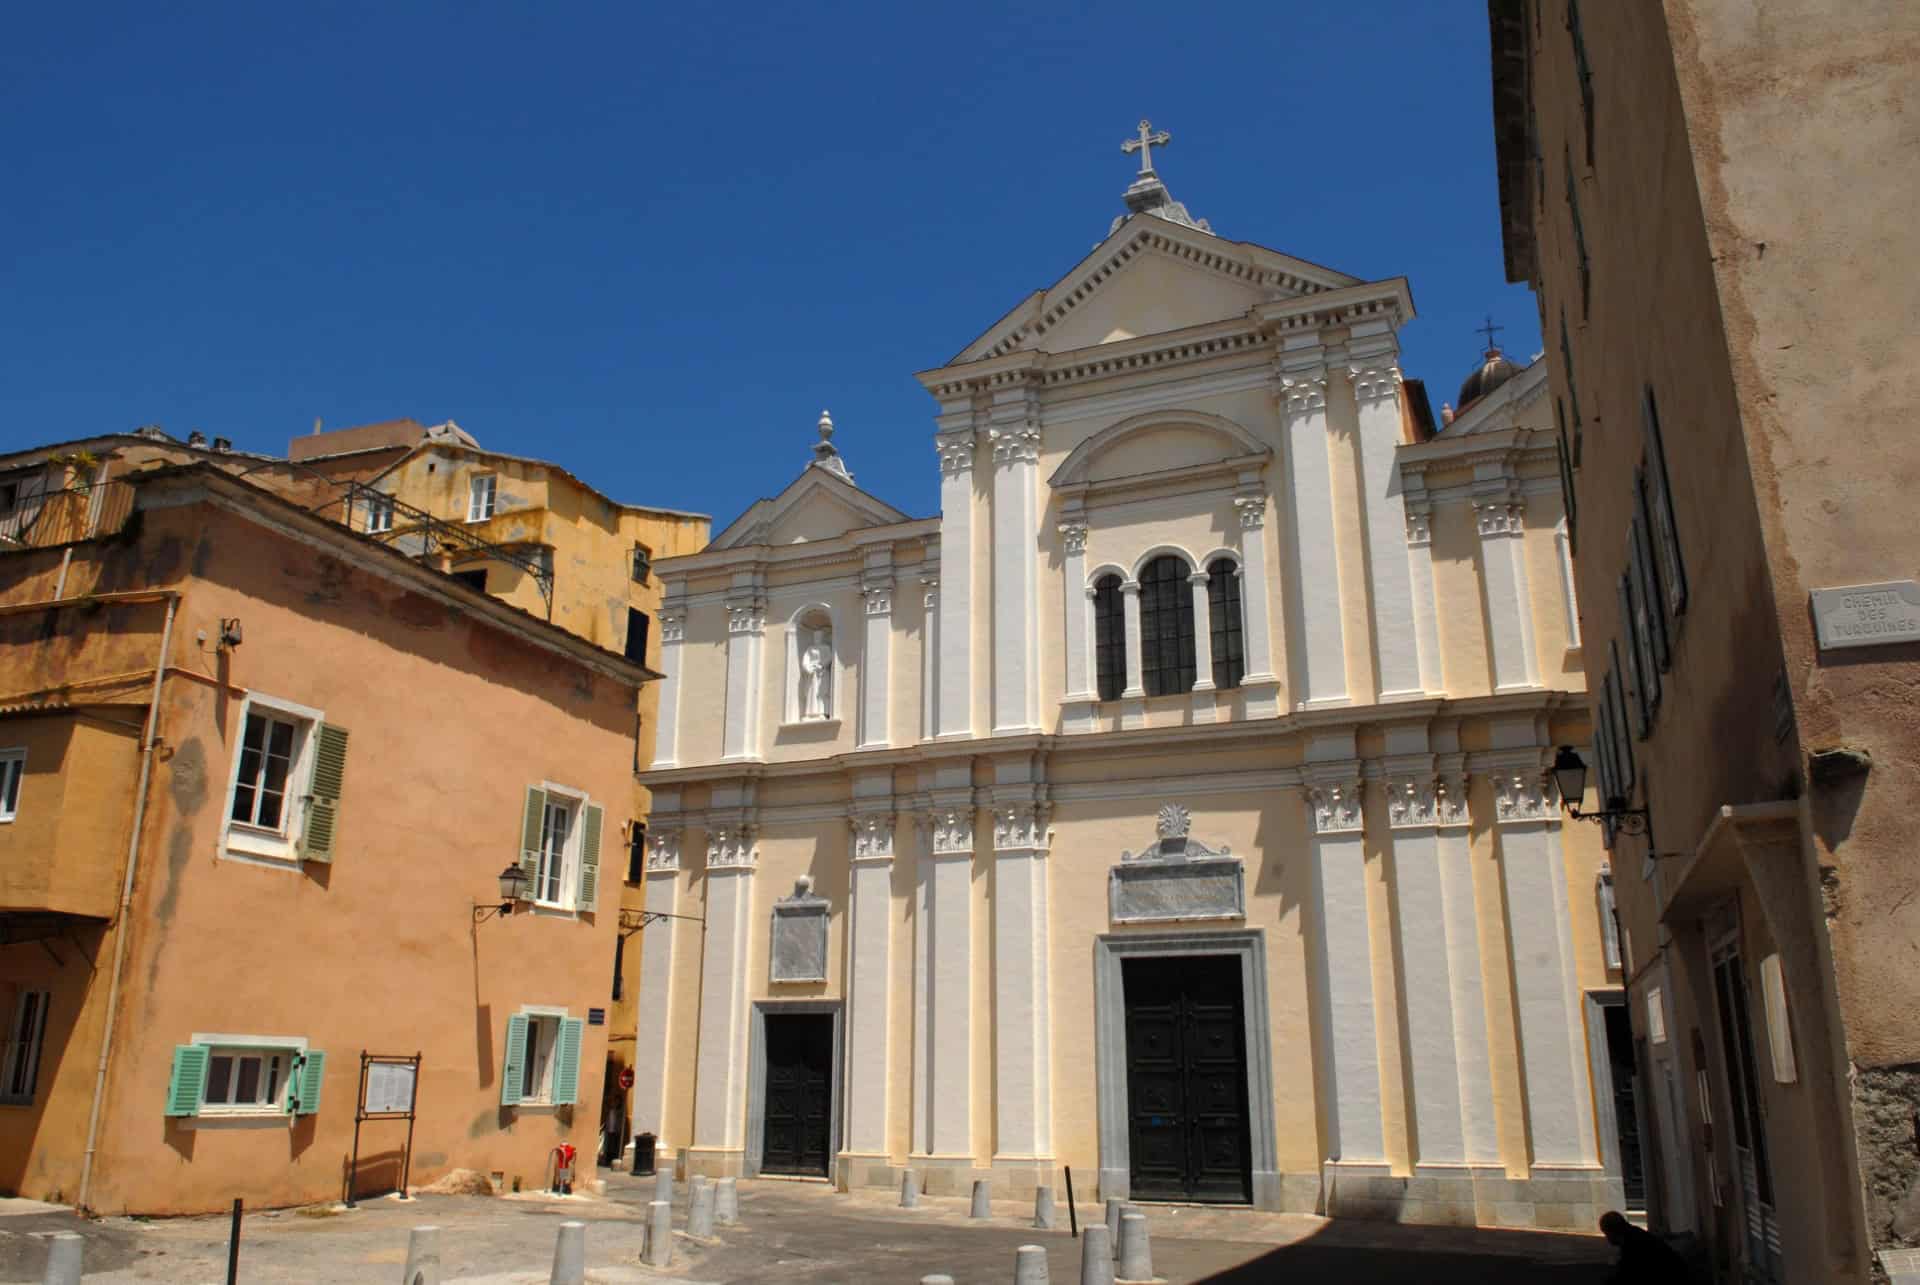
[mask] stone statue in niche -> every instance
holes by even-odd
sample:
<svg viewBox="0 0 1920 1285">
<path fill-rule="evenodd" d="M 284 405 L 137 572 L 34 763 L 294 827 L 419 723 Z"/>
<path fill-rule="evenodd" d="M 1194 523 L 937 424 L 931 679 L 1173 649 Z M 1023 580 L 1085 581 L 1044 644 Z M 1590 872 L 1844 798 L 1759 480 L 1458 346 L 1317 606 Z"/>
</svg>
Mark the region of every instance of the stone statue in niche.
<svg viewBox="0 0 1920 1285">
<path fill-rule="evenodd" d="M 810 640 L 800 653 L 800 696 L 801 716 L 803 720 L 823 720 L 831 717 L 832 653 L 830 635 L 828 629 L 816 627 L 810 631 Z"/>
</svg>

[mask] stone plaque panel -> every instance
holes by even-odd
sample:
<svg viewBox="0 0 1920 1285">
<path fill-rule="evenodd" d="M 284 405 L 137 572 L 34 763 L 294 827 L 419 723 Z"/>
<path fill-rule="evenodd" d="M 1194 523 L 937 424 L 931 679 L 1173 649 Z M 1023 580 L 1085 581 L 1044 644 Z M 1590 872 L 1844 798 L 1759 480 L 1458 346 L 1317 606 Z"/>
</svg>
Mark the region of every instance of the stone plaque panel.
<svg viewBox="0 0 1920 1285">
<path fill-rule="evenodd" d="M 830 904 L 827 899 L 811 896 L 810 881 L 804 881 L 793 896 L 775 901 L 773 911 L 769 958 L 770 982 L 819 982 L 827 979 L 827 939 Z"/>
<path fill-rule="evenodd" d="M 1110 916 L 1113 923 L 1158 923 L 1197 920 L 1245 918 L 1243 863 L 1237 857 L 1226 856 L 1169 860 L 1137 859 L 1110 867 Z"/>
<path fill-rule="evenodd" d="M 1898 581 L 1812 590 L 1811 600 L 1819 647 L 1826 650 L 1920 641 L 1920 585 L 1913 580 Z"/>
</svg>

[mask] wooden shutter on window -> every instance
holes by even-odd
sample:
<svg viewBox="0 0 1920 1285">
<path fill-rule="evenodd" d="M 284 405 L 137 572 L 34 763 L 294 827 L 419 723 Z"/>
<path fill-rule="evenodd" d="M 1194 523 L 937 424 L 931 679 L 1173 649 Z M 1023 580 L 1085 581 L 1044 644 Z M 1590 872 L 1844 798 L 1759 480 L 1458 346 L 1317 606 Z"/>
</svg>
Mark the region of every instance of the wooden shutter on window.
<svg viewBox="0 0 1920 1285">
<path fill-rule="evenodd" d="M 556 1105 L 574 1104 L 577 1100 L 578 1069 L 583 1023 L 581 1019 L 564 1019 L 560 1022 L 556 1045 L 551 1100 Z"/>
<path fill-rule="evenodd" d="M 346 729 L 322 723 L 314 732 L 313 764 L 307 789 L 308 808 L 299 844 L 301 860 L 328 863 L 333 859 L 339 807 L 344 781 L 344 765 L 349 734 Z"/>
<path fill-rule="evenodd" d="M 210 1049 L 203 1045 L 182 1045 L 175 1048 L 170 1081 L 164 1114 L 169 1117 L 196 1116 L 202 1099 Z"/>
<path fill-rule="evenodd" d="M 512 1015 L 509 1019 L 502 1075 L 501 1105 L 516 1106 L 520 1102 L 526 1062 L 529 1021 L 526 1015 Z"/>
<path fill-rule="evenodd" d="M 297 1058 L 288 1081 L 287 1109 L 290 1114 L 303 1115 L 315 1114 L 319 1108 L 324 1076 L 325 1052 L 309 1050 Z"/>
<path fill-rule="evenodd" d="M 530 898 L 537 896 L 537 883 L 547 795 L 541 787 L 529 786 L 526 792 L 519 862 L 526 878 L 525 895 Z"/>
<path fill-rule="evenodd" d="M 578 885 L 577 910 L 592 911 L 596 908 L 603 815 L 603 808 L 589 803 L 584 810 L 584 821 L 580 853 L 581 867 Z"/>
</svg>

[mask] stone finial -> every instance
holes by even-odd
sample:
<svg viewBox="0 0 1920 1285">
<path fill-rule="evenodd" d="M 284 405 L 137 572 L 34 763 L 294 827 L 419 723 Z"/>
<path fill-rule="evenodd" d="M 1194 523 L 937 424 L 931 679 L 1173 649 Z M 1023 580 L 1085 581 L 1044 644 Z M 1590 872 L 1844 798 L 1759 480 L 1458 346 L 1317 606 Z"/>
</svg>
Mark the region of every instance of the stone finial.
<svg viewBox="0 0 1920 1285">
<path fill-rule="evenodd" d="M 843 458 L 831 440 L 835 429 L 828 410 L 823 409 L 817 424 L 819 439 L 813 446 L 813 465 L 827 470 L 851 482 L 853 477 Z"/>
</svg>

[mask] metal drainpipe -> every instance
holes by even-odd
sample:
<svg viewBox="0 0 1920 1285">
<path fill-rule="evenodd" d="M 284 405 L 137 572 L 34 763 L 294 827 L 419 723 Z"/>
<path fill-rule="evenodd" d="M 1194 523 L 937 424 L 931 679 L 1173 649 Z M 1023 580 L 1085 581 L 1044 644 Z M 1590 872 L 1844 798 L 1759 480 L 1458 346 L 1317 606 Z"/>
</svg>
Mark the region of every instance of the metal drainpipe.
<svg viewBox="0 0 1920 1285">
<path fill-rule="evenodd" d="M 129 928 L 130 913 L 160 707 L 161 691 L 169 654 L 171 632 L 180 598 L 176 592 L 169 597 L 150 701 L 149 716 L 146 727 L 123 885 L 115 922 L 115 945 L 103 1031 L 76 1206 L 79 1211 L 87 1211 L 97 1138 L 111 1050 Z"/>
</svg>

